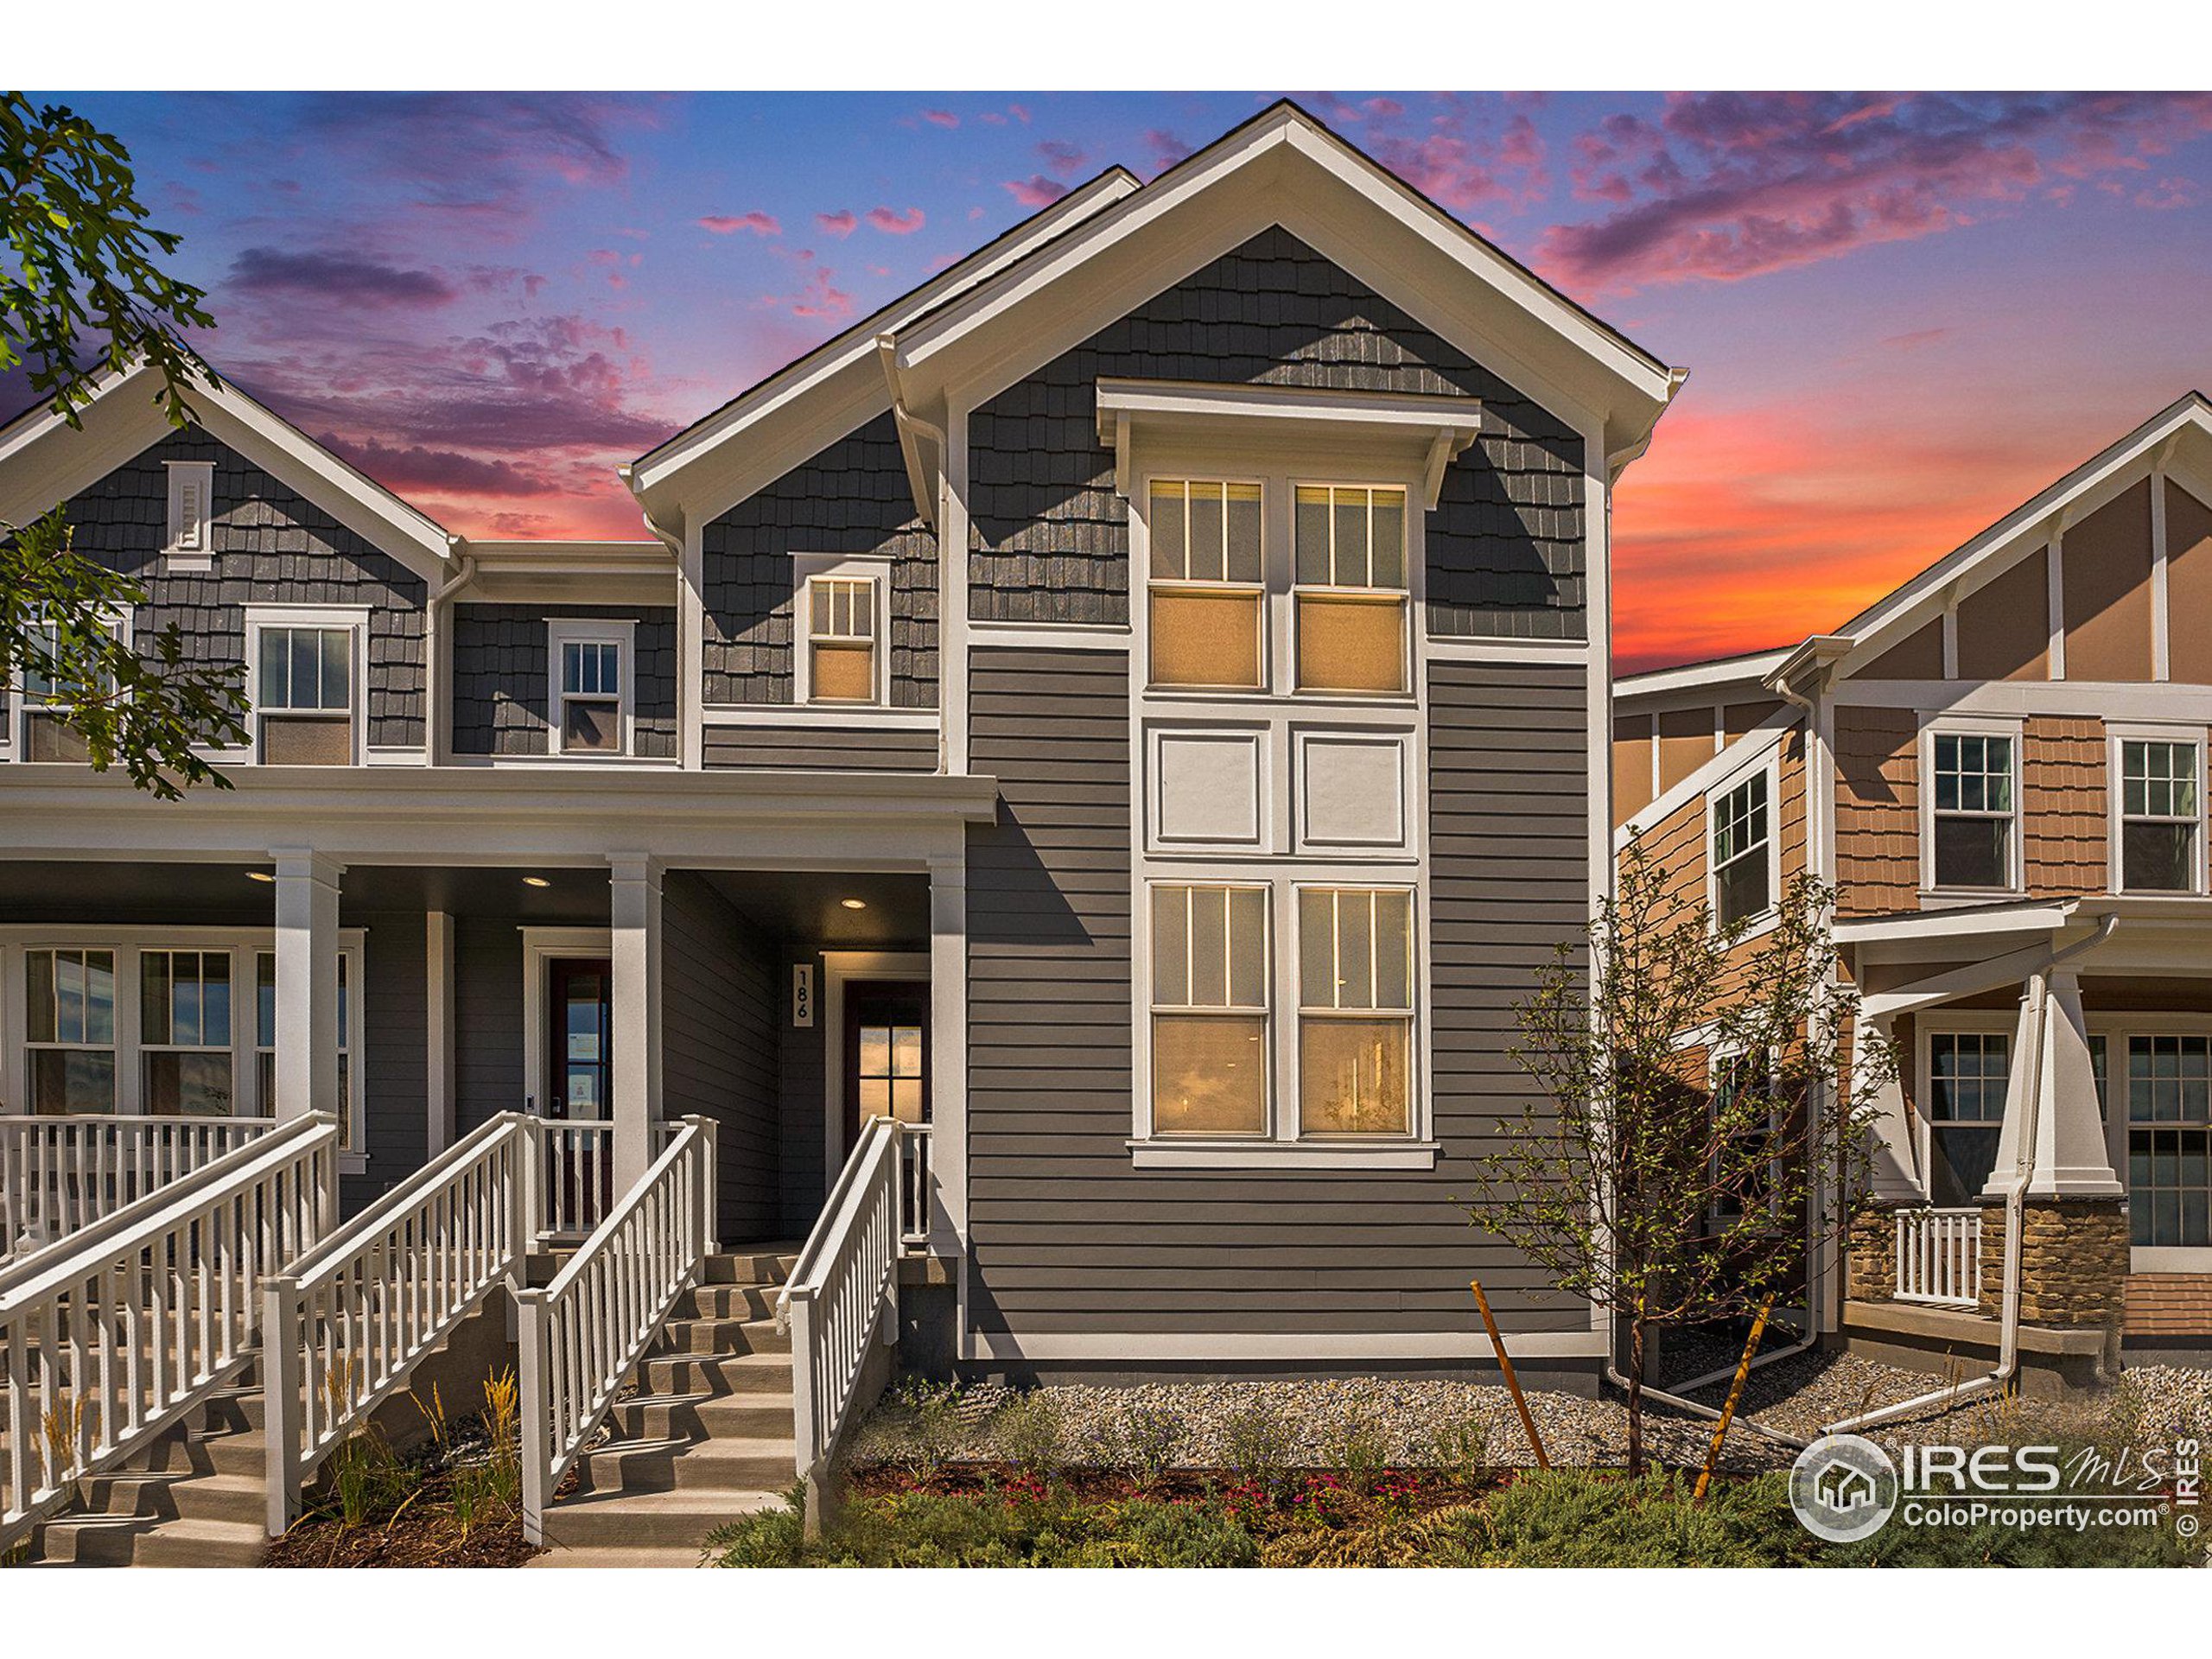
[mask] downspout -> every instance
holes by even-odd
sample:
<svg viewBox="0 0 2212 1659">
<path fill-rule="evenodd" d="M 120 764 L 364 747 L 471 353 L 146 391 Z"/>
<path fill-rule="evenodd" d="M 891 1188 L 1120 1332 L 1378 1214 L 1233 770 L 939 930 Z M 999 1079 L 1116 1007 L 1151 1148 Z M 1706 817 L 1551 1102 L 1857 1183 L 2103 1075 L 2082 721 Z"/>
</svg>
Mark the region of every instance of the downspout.
<svg viewBox="0 0 2212 1659">
<path fill-rule="evenodd" d="M 426 652 L 430 677 L 425 748 L 429 763 L 435 767 L 450 747 L 450 709 L 451 665 L 441 622 L 448 598 L 473 579 L 477 567 L 474 555 L 462 550 L 455 571 L 430 594 L 426 610 Z M 458 552 L 467 545 L 462 537 L 448 537 L 449 543 Z"/>
<path fill-rule="evenodd" d="M 2000 1306 L 2000 1344 L 1998 1364 L 1989 1374 L 1824 1426 L 1822 1435 L 1850 1433 L 1929 1409 L 1945 1408 L 2002 1388 L 2012 1381 L 2018 1369 L 2018 1340 L 2025 1192 L 2032 1174 L 2040 1116 L 2032 1096 L 2027 1103 L 2028 1118 L 2019 1139 L 2014 1171 L 2005 1187 L 2006 1243 Z M 2031 1028 L 2031 1087 L 2039 1091 L 2050 970 L 2107 943 L 2118 925 L 2118 915 L 2107 913 L 2094 935 L 2053 953 L 2033 976 L 2034 1017 Z"/>
</svg>

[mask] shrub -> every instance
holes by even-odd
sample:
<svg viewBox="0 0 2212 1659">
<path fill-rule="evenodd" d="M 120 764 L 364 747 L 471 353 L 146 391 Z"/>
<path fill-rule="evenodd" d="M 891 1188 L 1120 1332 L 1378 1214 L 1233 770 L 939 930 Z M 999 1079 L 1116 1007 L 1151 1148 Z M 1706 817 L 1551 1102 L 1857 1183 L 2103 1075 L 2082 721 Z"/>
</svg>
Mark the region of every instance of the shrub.
<svg viewBox="0 0 2212 1659">
<path fill-rule="evenodd" d="M 1266 1402 L 1255 1401 L 1239 1408 L 1224 1421 L 1224 1440 L 1228 1465 L 1242 1479 L 1270 1492 L 1278 1491 L 1286 1487 L 1297 1443 L 1291 1425 Z"/>
<path fill-rule="evenodd" d="M 1136 1403 L 1122 1414 L 1114 1433 L 1111 1451 L 1133 1471 L 1142 1487 L 1152 1487 L 1173 1464 L 1186 1434 L 1186 1422 L 1182 1414 L 1166 1404 Z"/>
<path fill-rule="evenodd" d="M 1454 1484 L 1469 1489 L 1480 1484 L 1487 1469 L 1487 1428 L 1481 1420 L 1471 1417 L 1439 1426 L 1431 1436 L 1431 1454 L 1433 1464 Z"/>
<path fill-rule="evenodd" d="M 991 1421 L 991 1438 L 997 1451 L 1007 1460 L 1027 1472 L 1041 1475 L 1055 1472 L 1067 1462 L 1067 1433 L 1065 1417 L 1058 1403 L 1042 1389 L 1018 1395 L 1001 1407 Z"/>
<path fill-rule="evenodd" d="M 928 1478 L 959 1453 L 965 1438 L 958 1384 L 910 1376 L 900 1383 L 893 1398 L 912 1414 L 911 1433 L 900 1446 L 899 1462 L 918 1478 Z"/>
<path fill-rule="evenodd" d="M 1008 1501 L 913 1492 L 858 1501 L 821 1541 L 804 1541 L 797 1498 L 782 1509 L 746 1517 L 715 1532 L 708 1542 L 708 1563 L 722 1567 L 1199 1567 L 1256 1566 L 1260 1549 L 1250 1534 L 1217 1503 L 1166 1503 L 1143 1498 L 1116 1503 L 1084 1503 L 1052 1491 Z"/>
<path fill-rule="evenodd" d="M 1348 1427 L 1337 1439 L 1332 1461 L 1342 1469 L 1354 1490 L 1364 1494 L 1373 1491 L 1376 1481 L 1390 1461 L 1381 1437 L 1370 1425 L 1358 1421 Z"/>
</svg>

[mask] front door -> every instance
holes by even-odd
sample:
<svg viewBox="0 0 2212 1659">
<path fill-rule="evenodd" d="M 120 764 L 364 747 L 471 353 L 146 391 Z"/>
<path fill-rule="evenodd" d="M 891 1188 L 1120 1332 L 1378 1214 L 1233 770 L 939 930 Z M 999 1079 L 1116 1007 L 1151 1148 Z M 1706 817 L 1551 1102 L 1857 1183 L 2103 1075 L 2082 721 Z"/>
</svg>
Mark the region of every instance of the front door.
<svg viewBox="0 0 2212 1659">
<path fill-rule="evenodd" d="M 929 1052 L 930 996 L 927 983 L 890 982 L 849 982 L 842 991 L 845 1018 L 844 1127 L 848 1150 L 856 1144 L 861 1125 L 871 1118 L 888 1116 L 910 1124 L 931 1122 Z"/>
<path fill-rule="evenodd" d="M 548 1022 L 551 1048 L 548 1070 L 549 1096 L 543 1115 L 552 1119 L 606 1120 L 610 1115 L 612 995 L 611 961 L 556 957 L 549 963 L 548 999 L 551 1016 Z"/>
</svg>

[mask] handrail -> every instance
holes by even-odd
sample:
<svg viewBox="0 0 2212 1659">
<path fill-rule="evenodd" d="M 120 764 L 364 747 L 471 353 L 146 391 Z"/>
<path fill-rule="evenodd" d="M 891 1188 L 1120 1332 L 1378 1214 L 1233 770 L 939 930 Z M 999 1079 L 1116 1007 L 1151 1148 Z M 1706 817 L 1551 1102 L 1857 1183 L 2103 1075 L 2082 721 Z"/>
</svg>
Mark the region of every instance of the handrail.
<svg viewBox="0 0 2212 1659">
<path fill-rule="evenodd" d="M 805 1484 L 805 1524 L 810 1532 L 818 1531 L 825 1513 L 832 1460 L 865 1382 L 870 1346 L 880 1340 L 896 1340 L 897 1273 L 901 1249 L 900 1188 L 902 1125 L 880 1117 L 865 1126 L 776 1303 L 777 1325 L 792 1336 L 796 1471 Z"/>
<path fill-rule="evenodd" d="M 334 1117 L 312 1114 L 289 1122 L 0 1274 L 0 1382 L 6 1413 L 0 1423 L 0 1548 L 72 1498 L 77 1482 L 132 1457 L 250 1363 L 260 1333 L 261 1281 L 321 1239 L 336 1214 L 338 1128 Z"/>
<path fill-rule="evenodd" d="M 544 1510 L 556 1491 L 715 1247 L 715 1128 L 711 1119 L 686 1117 L 670 1142 L 548 1287 L 517 1292 L 524 1528 L 530 1542 L 543 1543 Z"/>
<path fill-rule="evenodd" d="M 269 1366 L 265 1381 L 269 1532 L 280 1537 L 296 1516 L 306 1479 L 382 1402 L 404 1385 L 412 1370 L 498 1286 L 514 1279 L 538 1231 L 535 1219 L 543 1173 L 537 1119 L 509 1111 L 479 1126 L 264 1286 Z"/>
<path fill-rule="evenodd" d="M 1895 1213 L 1895 1300 L 1956 1307 L 1978 1307 L 1980 1302 L 1982 1215 L 1977 1207 L 1940 1208 L 1901 1208 Z"/>
<path fill-rule="evenodd" d="M 22 1249 L 35 1249 L 78 1231 L 106 1213 L 137 1200 L 264 1134 L 274 1126 L 270 1119 L 121 1116 L 111 1114 L 35 1116 L 0 1114 L 0 1262 Z"/>
</svg>

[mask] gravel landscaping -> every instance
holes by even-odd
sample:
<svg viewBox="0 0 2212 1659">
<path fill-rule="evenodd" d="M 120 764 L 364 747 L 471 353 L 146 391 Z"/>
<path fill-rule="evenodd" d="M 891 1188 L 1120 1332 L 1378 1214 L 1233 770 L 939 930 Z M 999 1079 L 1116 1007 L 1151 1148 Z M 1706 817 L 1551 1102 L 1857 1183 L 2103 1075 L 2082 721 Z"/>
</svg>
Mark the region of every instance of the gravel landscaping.
<svg viewBox="0 0 2212 1659">
<path fill-rule="evenodd" d="M 1372 1378 L 1040 1388 L 1029 1395 L 988 1383 L 951 1391 L 911 1383 L 888 1395 L 857 1432 L 850 1451 L 855 1466 L 1035 1460 L 1041 1433 L 1050 1461 L 1082 1465 L 1124 1465 L 1146 1460 L 1181 1468 L 1228 1468 L 1239 1462 L 1231 1442 L 1259 1420 L 1274 1427 L 1278 1461 L 1294 1467 L 1342 1467 L 1363 1463 L 1431 1467 L 1471 1455 L 1493 1467 L 1529 1465 L 1534 1460 L 1508 1391 L 1494 1383 Z M 1980 1439 L 2018 1438 L 2019 1432 L 2123 1434 L 2145 1444 L 2184 1433 L 2212 1437 L 2212 1372 L 2174 1366 L 2131 1369 L 2110 1397 L 2063 1405 L 1984 1400 L 1954 1408 L 1947 1428 Z M 1752 1372 L 1742 1414 L 1782 1433 L 1808 1439 L 1823 1423 L 1929 1392 L 1942 1380 L 1850 1356 L 1808 1351 Z M 1529 1393 L 1528 1402 L 1554 1465 L 1609 1468 L 1625 1460 L 1625 1409 L 1616 1392 L 1597 1401 L 1553 1392 Z M 1645 1412 L 1648 1449 L 1662 1464 L 1701 1465 L 1713 1424 L 1654 1403 Z M 1741 1472 L 1787 1465 L 1795 1450 L 1745 1428 L 1739 1417 L 1721 1467 Z M 1946 1414 L 1933 1413 L 1876 1431 L 1876 1439 L 1926 1429 Z M 1696 1396 L 1717 1407 L 1727 1390 L 1724 1379 Z"/>
</svg>

